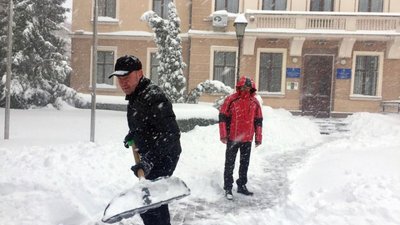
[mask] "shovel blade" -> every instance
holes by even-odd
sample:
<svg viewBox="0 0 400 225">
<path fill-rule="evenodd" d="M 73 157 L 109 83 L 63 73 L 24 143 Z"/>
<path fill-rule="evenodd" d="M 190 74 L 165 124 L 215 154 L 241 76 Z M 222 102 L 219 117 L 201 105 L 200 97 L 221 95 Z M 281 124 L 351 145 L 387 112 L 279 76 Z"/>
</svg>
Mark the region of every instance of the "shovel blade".
<svg viewBox="0 0 400 225">
<path fill-rule="evenodd" d="M 110 201 L 105 210 L 103 216 L 102 221 L 106 223 L 115 223 L 133 216 L 137 214 L 141 214 L 151 209 L 160 207 L 160 206 L 190 195 L 190 190 L 182 180 L 176 177 L 161 177 L 153 181 L 145 180 L 140 181 L 131 188 L 121 193 Z"/>
</svg>

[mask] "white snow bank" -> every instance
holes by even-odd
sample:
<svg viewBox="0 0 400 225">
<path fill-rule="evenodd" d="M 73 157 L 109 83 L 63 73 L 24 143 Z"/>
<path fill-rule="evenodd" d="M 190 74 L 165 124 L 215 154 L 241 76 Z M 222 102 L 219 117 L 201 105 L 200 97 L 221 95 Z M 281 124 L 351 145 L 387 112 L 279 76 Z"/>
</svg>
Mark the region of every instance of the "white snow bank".
<svg viewBox="0 0 400 225">
<path fill-rule="evenodd" d="M 183 200 L 183 205 L 172 204 L 170 208 L 173 215 L 195 209 L 207 217 L 198 218 L 196 212 L 188 212 L 180 215 L 188 216 L 194 224 L 208 224 L 307 225 L 396 225 L 400 224 L 400 145 L 399 141 L 400 115 L 387 116 L 376 114 L 360 113 L 348 118 L 350 132 L 341 136 L 330 137 L 320 135 L 317 127 L 310 118 L 292 116 L 288 111 L 263 107 L 264 121 L 263 144 L 252 152 L 248 176 L 249 180 L 248 187 L 255 192 L 254 203 L 267 205 L 272 196 L 263 196 L 261 191 L 273 187 L 280 193 L 286 193 L 277 205 L 270 208 L 260 208 L 249 206 L 237 206 L 233 212 L 207 211 L 223 208 L 229 203 L 224 199 L 222 193 L 225 146 L 219 142 L 218 125 L 199 127 L 182 135 L 181 139 L 183 151 L 174 175 L 183 179 L 192 190 L 192 195 Z M 90 125 L 90 110 L 68 108 L 60 111 L 48 109 L 11 110 L 10 140 L 0 140 L 0 224 L 15 225 L 90 225 L 99 224 L 105 206 L 116 194 L 131 187 L 137 180 L 130 170 L 133 160 L 132 152 L 123 147 L 122 141 L 127 131 L 126 112 L 96 110 L 96 143 L 89 143 Z M 176 114 L 199 117 L 216 115 L 214 108 L 194 109 L 193 105 L 174 106 Z M 283 177 L 287 183 L 280 184 L 282 179 L 270 180 L 265 170 L 266 166 L 276 174 Z M 139 216 L 135 216 L 128 223 L 141 224 Z M 299 158 L 298 164 L 292 164 L 287 159 Z M 0 109 L 0 118 L 4 118 L 4 109 Z M 195 208 L 178 208 L 188 205 Z M 236 180 L 238 163 L 234 175 Z M 301 155 L 298 150 L 308 153 Z M 3 128 L 0 133 L 3 138 Z"/>
</svg>

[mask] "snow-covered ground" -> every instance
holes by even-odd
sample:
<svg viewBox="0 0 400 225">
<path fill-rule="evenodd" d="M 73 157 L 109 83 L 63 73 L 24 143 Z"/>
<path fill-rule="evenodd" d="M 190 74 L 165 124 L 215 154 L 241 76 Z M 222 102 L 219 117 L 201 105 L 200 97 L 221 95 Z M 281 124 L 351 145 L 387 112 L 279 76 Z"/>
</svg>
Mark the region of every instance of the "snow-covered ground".
<svg viewBox="0 0 400 225">
<path fill-rule="evenodd" d="M 344 120 L 350 131 L 328 135 L 320 135 L 318 127 L 313 119 L 293 116 L 285 110 L 264 107 L 263 144 L 252 151 L 248 188 L 256 194 L 252 197 L 247 197 L 234 193 L 235 201 L 224 200 L 222 188 L 225 145 L 219 142 L 218 126 L 199 127 L 181 135 L 183 153 L 174 175 L 183 179 L 191 189 L 192 195 L 170 205 L 172 224 L 225 225 L 342 225 L 400 225 L 400 118 L 399 114 L 385 115 L 366 113 L 358 113 Z M 0 109 L 1 126 L 0 135 L 0 225 L 90 225 L 101 224 L 103 210 L 113 196 L 139 182 L 130 170 L 133 161 L 132 152 L 123 147 L 122 140 L 128 130 L 124 112 L 96 110 L 96 143 L 90 143 L 90 110 L 67 107 L 60 111 L 50 108 L 26 110 L 11 110 L 10 140 L 3 140 L 4 108 Z M 217 118 L 218 112 L 207 104 L 194 105 L 173 105 L 178 118 L 198 117 Z M 142 224 L 139 216 L 135 216 L 122 224 Z"/>
</svg>

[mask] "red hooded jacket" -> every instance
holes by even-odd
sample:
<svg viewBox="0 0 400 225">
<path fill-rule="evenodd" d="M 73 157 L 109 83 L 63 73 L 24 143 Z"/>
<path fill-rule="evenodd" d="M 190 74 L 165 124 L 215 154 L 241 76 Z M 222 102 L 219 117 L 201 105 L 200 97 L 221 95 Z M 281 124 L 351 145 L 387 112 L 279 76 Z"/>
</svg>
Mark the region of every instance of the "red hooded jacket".
<svg viewBox="0 0 400 225">
<path fill-rule="evenodd" d="M 262 143 L 262 122 L 263 118 L 260 104 L 255 97 L 256 88 L 253 80 L 247 77 L 241 77 L 236 87 L 237 92 L 227 97 L 220 109 L 219 116 L 219 124 L 220 140 L 227 139 L 230 141 L 239 142 L 252 142 L 255 133 L 255 143 L 258 145 Z M 251 87 L 250 92 L 241 90 L 242 86 L 247 86 Z"/>
</svg>

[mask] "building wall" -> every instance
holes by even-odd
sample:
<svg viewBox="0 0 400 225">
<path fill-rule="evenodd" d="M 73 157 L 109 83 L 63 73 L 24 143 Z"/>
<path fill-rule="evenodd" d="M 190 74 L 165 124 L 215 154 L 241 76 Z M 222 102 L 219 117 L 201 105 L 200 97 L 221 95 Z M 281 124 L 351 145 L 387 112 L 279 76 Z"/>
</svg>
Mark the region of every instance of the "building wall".
<svg viewBox="0 0 400 225">
<path fill-rule="evenodd" d="M 308 0 L 292 0 L 291 3 L 291 10 L 294 11 L 307 11 L 308 5 Z"/>
<path fill-rule="evenodd" d="M 388 6 L 389 12 L 397 13 L 400 12 L 400 5 L 399 1 L 395 0 L 389 0 L 387 4 Z"/>
<path fill-rule="evenodd" d="M 203 1 L 193 1 L 192 4 L 192 11 L 193 13 L 191 19 L 192 17 L 191 24 L 191 29 L 196 30 L 211 30 L 210 26 L 209 25 L 210 22 L 204 21 L 206 19 L 212 20 L 208 17 L 211 15 L 212 2 L 214 1 L 210 0 L 205 0 Z"/>
<path fill-rule="evenodd" d="M 355 10 L 356 0 L 342 0 L 340 1 L 339 2 L 339 11 L 344 12 L 355 12 Z"/>
<path fill-rule="evenodd" d="M 298 84 L 298 89 L 291 90 L 284 88 L 282 93 L 277 94 L 265 93 L 260 93 L 264 103 L 274 108 L 283 108 L 294 111 L 301 111 L 303 94 L 304 72 L 304 56 L 311 54 L 325 54 L 332 55 L 334 59 L 332 79 L 332 101 L 331 108 L 332 112 L 355 112 L 360 111 L 379 112 L 381 100 L 387 100 L 400 99 L 400 58 L 395 54 L 388 58 L 391 45 L 397 46 L 397 36 L 378 35 L 374 36 L 357 36 L 350 55 L 339 57 L 339 52 L 342 47 L 343 35 L 317 35 L 311 36 L 306 33 L 297 35 L 298 38 L 305 38 L 298 56 L 297 42 L 293 45 L 293 33 L 279 34 L 263 31 L 259 33 L 254 32 L 246 34 L 252 44 L 243 46 L 244 51 L 240 57 L 240 75 L 252 76 L 258 85 L 259 61 L 258 57 L 259 51 L 275 49 L 285 52 L 285 66 L 283 70 L 287 68 L 301 68 L 301 74 L 300 78 L 290 78 L 284 77 L 284 87 L 291 82 Z M 175 0 L 180 18 L 183 41 L 183 57 L 188 66 L 184 72 L 188 82 L 187 86 L 189 91 L 196 87 L 199 83 L 213 78 L 213 61 L 212 53 L 214 48 L 226 48 L 237 52 L 238 43 L 233 23 L 236 18 L 235 14 L 228 14 L 228 26 L 220 28 L 213 27 L 212 23 L 215 0 L 192 1 L 188 0 Z M 102 47 L 108 46 L 114 48 L 116 53 L 116 58 L 125 54 L 134 54 L 142 60 L 145 74 L 148 73 L 149 50 L 156 48 L 152 37 L 153 33 L 146 23 L 140 20 L 141 15 L 152 8 L 151 1 L 133 0 L 118 0 L 117 21 L 113 23 L 100 21 L 98 30 L 100 35 L 98 45 Z M 71 79 L 71 86 L 81 92 L 89 92 L 91 75 L 91 38 L 90 33 L 92 29 L 91 14 L 92 1 L 83 1 L 73 0 L 73 16 L 72 31 L 74 32 L 72 40 L 72 66 L 74 70 Z M 337 79 L 336 70 L 342 68 L 354 70 L 354 52 L 379 52 L 384 58 L 383 62 L 382 89 L 381 96 L 369 98 L 362 98 L 352 95 L 352 79 Z M 358 0 L 340 0 L 335 2 L 335 10 L 342 12 L 357 12 L 358 6 Z M 304 12 L 309 10 L 310 0 L 287 0 L 287 10 Z M 240 12 L 261 9 L 261 0 L 240 0 Z M 384 0 L 384 12 L 400 13 L 400 1 L 390 0 Z M 123 95 L 114 81 L 115 88 L 98 89 L 98 94 Z M 200 100 L 214 101 L 219 95 L 203 95 Z M 122 33 L 114 33 L 119 31 L 130 32 L 128 36 Z M 254 26 L 249 24 L 247 29 L 254 29 Z M 84 32 L 75 32 L 79 30 Z"/>
<path fill-rule="evenodd" d="M 116 20 L 114 21 L 105 20 L 100 18 L 98 20 L 98 33 L 105 32 L 132 31 L 134 30 L 151 32 L 151 31 L 146 22 L 140 20 L 140 17 L 146 12 L 152 9 L 152 1 L 134 0 L 117 0 Z M 73 0 L 72 17 L 73 17 L 72 26 L 72 30 L 75 31 L 77 30 L 92 31 L 93 11 L 93 1 L 88 0 L 86 1 Z M 191 5 L 189 0 L 178 0 L 180 1 L 175 1 L 178 12 L 182 22 L 181 30 L 186 33 L 189 28 L 189 18 Z"/>
<path fill-rule="evenodd" d="M 72 44 L 72 51 L 73 53 L 71 65 L 73 69 L 71 77 L 71 86 L 79 92 L 88 93 L 92 90 L 90 88 L 92 69 L 92 39 L 88 38 L 84 38 L 80 39 L 73 39 Z M 145 40 L 119 39 L 100 39 L 98 42 L 98 49 L 115 49 L 116 58 L 125 55 L 135 55 L 141 60 L 143 67 L 143 72 L 147 77 L 149 73 L 148 63 L 149 65 L 147 54 L 150 49 L 155 49 L 156 45 L 152 39 Z M 105 88 L 97 87 L 95 91 L 99 94 L 110 95 L 123 95 L 123 94 L 118 85 L 116 78 L 114 76 L 114 88 Z M 183 51 L 182 56 L 187 63 L 188 55 L 188 51 Z M 188 49 L 188 44 L 186 40 L 182 45 L 184 49 Z M 188 67 L 186 67 L 183 74 L 188 75 Z"/>
</svg>

